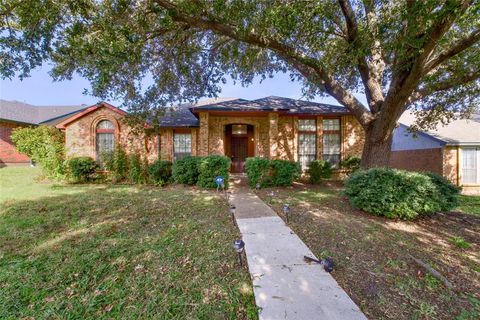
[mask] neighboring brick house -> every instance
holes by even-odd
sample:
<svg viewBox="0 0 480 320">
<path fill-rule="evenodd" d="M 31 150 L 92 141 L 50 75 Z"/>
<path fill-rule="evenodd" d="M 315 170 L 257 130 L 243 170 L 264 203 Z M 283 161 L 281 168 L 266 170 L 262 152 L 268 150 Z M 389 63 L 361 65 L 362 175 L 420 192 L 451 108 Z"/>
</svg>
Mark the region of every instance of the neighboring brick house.
<svg viewBox="0 0 480 320">
<path fill-rule="evenodd" d="M 390 160 L 390 166 L 414 171 L 425 171 L 434 172 L 444 176 L 456 185 L 461 186 L 466 193 L 480 193 L 480 114 L 474 114 L 471 119 L 456 120 L 446 125 L 439 124 L 435 130 L 424 131 L 413 134 L 408 130 L 410 125 L 414 124 L 415 118 L 412 113 L 407 112 L 399 119 L 399 127 L 395 129 Z"/>
<path fill-rule="evenodd" d="M 87 106 L 35 106 L 16 101 L 8 101 L 0 99 L 0 167 L 8 165 L 25 165 L 30 163 L 30 159 L 27 156 L 16 151 L 11 140 L 11 134 L 13 129 L 18 127 L 35 126 L 41 124 L 54 125 L 66 117 L 69 117 L 85 108 Z"/>
<path fill-rule="evenodd" d="M 128 152 L 137 151 L 147 156 L 150 161 L 159 158 L 172 161 L 188 155 L 201 156 L 213 154 L 225 155 L 232 158 L 232 172 L 243 172 L 245 158 L 256 156 L 274 159 L 283 159 L 300 162 L 304 169 L 313 159 L 326 159 L 335 164 L 348 155 L 361 156 L 364 139 L 364 131 L 356 120 L 347 109 L 343 107 L 277 97 L 269 97 L 251 101 L 240 99 L 211 99 L 192 105 L 182 105 L 168 110 L 161 120 L 159 132 L 152 132 L 147 136 L 136 137 L 122 120 L 126 116 L 125 112 L 107 103 L 99 103 L 61 121 L 55 126 L 65 132 L 67 156 L 88 156 L 98 159 L 103 150 L 112 150 L 118 141 Z"/>
</svg>

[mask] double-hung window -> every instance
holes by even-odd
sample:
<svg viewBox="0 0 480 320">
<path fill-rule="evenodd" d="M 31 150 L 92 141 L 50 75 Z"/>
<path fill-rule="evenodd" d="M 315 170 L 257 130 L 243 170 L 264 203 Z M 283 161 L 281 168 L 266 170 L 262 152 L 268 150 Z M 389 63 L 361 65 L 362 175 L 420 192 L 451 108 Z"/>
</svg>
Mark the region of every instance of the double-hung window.
<svg viewBox="0 0 480 320">
<path fill-rule="evenodd" d="M 463 147 L 462 150 L 462 160 L 461 183 L 463 185 L 473 185 L 480 184 L 480 147 Z"/>
<path fill-rule="evenodd" d="M 336 118 L 328 119 L 323 119 L 323 160 L 327 161 L 334 167 L 338 167 L 339 163 L 340 163 L 341 149 L 340 120 L 341 119 Z"/>
<path fill-rule="evenodd" d="M 299 119 L 298 126 L 299 133 L 298 138 L 298 157 L 302 170 L 306 170 L 312 161 L 316 159 L 317 148 L 316 133 L 316 119 Z"/>
<path fill-rule="evenodd" d="M 189 133 L 174 133 L 174 160 L 178 160 L 191 155 L 191 134 Z"/>
</svg>

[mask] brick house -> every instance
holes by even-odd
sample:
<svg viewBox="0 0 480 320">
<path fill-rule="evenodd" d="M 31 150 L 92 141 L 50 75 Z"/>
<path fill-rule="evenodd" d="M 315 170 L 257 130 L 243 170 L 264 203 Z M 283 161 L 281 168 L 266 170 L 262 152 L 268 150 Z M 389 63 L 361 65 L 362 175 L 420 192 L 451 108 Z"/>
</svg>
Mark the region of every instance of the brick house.
<svg viewBox="0 0 480 320">
<path fill-rule="evenodd" d="M 150 161 L 160 158 L 166 160 L 174 161 L 187 155 L 200 156 L 212 154 L 226 155 L 232 159 L 232 172 L 243 172 L 245 158 L 255 156 L 298 161 L 304 169 L 313 159 L 326 159 L 335 164 L 348 155 L 360 156 L 363 146 L 364 132 L 360 125 L 347 109 L 343 107 L 278 97 L 268 97 L 252 101 L 241 99 L 211 99 L 192 105 L 187 104 L 168 109 L 161 120 L 159 130 L 143 136 L 134 135 L 131 129 L 121 120 L 127 115 L 124 111 L 104 102 L 91 106 L 57 123 L 56 127 L 65 132 L 67 156 L 87 156 L 98 159 L 102 151 L 112 150 L 118 141 L 128 152 L 137 151 L 147 156 Z"/>
<path fill-rule="evenodd" d="M 8 101 L 0 99 L 0 167 L 8 165 L 27 165 L 31 162 L 27 156 L 16 151 L 11 140 L 11 134 L 13 129 L 18 127 L 35 126 L 42 124 L 51 125 L 55 125 L 63 119 L 81 111 L 86 107 L 85 105 L 67 106 L 36 106 L 16 101 Z"/>
<path fill-rule="evenodd" d="M 407 129 L 415 122 L 415 116 L 407 111 L 400 119 L 398 127 L 395 131 L 392 146 L 392 151 L 390 159 L 390 166 L 397 168 L 415 171 L 427 171 L 437 173 L 447 178 L 453 183 L 462 187 L 464 193 L 480 193 L 480 114 L 474 114 L 471 119 L 456 120 L 446 125 L 439 125 L 434 129 L 413 134 Z"/>
</svg>

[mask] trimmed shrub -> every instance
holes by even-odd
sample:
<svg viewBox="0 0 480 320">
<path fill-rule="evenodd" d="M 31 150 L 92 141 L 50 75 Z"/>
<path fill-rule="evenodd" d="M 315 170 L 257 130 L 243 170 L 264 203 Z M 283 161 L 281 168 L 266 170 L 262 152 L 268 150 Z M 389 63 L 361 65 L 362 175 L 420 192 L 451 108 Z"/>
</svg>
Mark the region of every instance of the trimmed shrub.
<svg viewBox="0 0 480 320">
<path fill-rule="evenodd" d="M 155 184 L 159 186 L 162 186 L 166 184 L 171 180 L 172 174 L 172 162 L 158 159 L 150 165 L 148 169 L 151 181 Z"/>
<path fill-rule="evenodd" d="M 299 163 L 285 160 L 273 160 L 269 163 L 272 169 L 273 176 L 272 174 L 272 186 L 288 186 L 292 184 L 294 180 L 299 179 L 301 172 L 301 168 Z"/>
<path fill-rule="evenodd" d="M 310 183 L 314 184 L 318 184 L 320 183 L 322 179 L 327 179 L 331 177 L 332 175 L 332 168 L 331 164 L 327 161 L 323 160 L 315 160 L 310 163 L 308 171 Z"/>
<path fill-rule="evenodd" d="M 192 185 L 196 184 L 198 180 L 199 172 L 199 167 L 202 157 L 187 156 L 174 162 L 172 169 L 172 176 L 174 181 L 178 183 Z"/>
<path fill-rule="evenodd" d="M 218 155 L 211 155 L 204 157 L 200 160 L 199 169 L 199 174 L 197 184 L 197 186 L 204 188 L 216 188 L 215 177 L 222 176 L 225 180 L 225 187 L 228 187 L 229 170 L 231 162 L 229 158 L 224 156 Z"/>
<path fill-rule="evenodd" d="M 439 175 L 434 173 L 425 173 L 431 180 L 435 184 L 436 190 L 441 194 L 439 201 L 440 206 L 442 211 L 449 211 L 453 209 L 459 205 L 459 200 L 458 195 L 460 191 L 460 188 L 452 184 L 450 181 Z"/>
<path fill-rule="evenodd" d="M 63 179 L 65 176 L 65 170 L 64 165 L 65 159 L 64 138 L 64 134 L 57 129 L 49 126 L 41 125 L 37 127 L 22 127 L 16 128 L 12 131 L 11 138 L 17 151 L 26 155 L 36 162 L 40 164 L 43 172 L 49 178 Z"/>
<path fill-rule="evenodd" d="M 91 177 L 95 172 L 97 168 L 97 164 L 96 164 L 95 160 L 89 157 L 76 157 L 70 159 L 66 161 L 67 171 L 70 177 L 76 182 L 84 182 L 89 181 Z"/>
<path fill-rule="evenodd" d="M 258 182 L 262 188 L 267 186 L 271 184 L 271 169 L 270 160 L 266 158 L 256 157 L 246 158 L 245 169 L 248 179 L 248 183 L 250 187 L 255 187 Z"/>
<path fill-rule="evenodd" d="M 348 155 L 345 159 L 340 162 L 340 168 L 341 168 L 346 172 L 347 176 L 360 169 L 361 159 L 361 158 L 354 156 Z"/>
<path fill-rule="evenodd" d="M 444 179 L 435 175 L 385 168 L 373 168 L 368 170 L 359 170 L 351 175 L 345 182 L 345 193 L 354 207 L 358 208 L 370 213 L 390 218 L 413 219 L 419 216 L 452 209 L 459 191 L 460 190 Z"/>
</svg>

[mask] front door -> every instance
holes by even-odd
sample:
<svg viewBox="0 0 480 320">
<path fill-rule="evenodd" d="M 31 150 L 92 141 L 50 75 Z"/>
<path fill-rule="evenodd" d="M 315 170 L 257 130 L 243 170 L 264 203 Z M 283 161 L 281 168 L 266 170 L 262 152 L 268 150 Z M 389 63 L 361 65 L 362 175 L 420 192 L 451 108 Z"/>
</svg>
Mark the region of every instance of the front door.
<svg viewBox="0 0 480 320">
<path fill-rule="evenodd" d="M 236 173 L 243 172 L 244 170 L 245 161 L 247 157 L 247 147 L 248 141 L 247 137 L 238 137 L 232 136 L 231 141 L 231 156 L 232 166 L 231 170 Z"/>
</svg>

